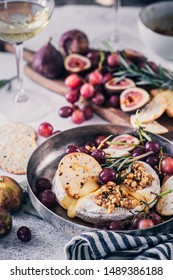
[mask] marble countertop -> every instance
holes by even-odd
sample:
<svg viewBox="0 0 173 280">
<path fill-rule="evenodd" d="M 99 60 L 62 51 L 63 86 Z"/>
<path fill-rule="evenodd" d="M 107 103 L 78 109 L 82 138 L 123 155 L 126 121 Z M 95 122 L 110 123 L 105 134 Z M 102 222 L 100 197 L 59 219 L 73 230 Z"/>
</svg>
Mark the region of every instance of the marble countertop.
<svg viewBox="0 0 173 280">
<path fill-rule="evenodd" d="M 0 259 L 4 260 L 17 259 L 27 260 L 30 259 L 65 259 L 64 248 L 65 245 L 72 237 L 67 230 L 60 231 L 47 222 L 35 216 L 20 211 L 13 216 L 13 227 L 11 232 L 7 236 L 0 240 Z M 35 50 L 37 50 L 48 41 L 49 37 L 53 37 L 53 44 L 57 46 L 58 39 L 61 34 L 67 30 L 77 28 L 83 30 L 88 35 L 91 44 L 95 38 L 101 34 L 110 32 L 114 26 L 115 17 L 113 9 L 99 6 L 76 5 L 69 5 L 55 8 L 53 15 L 48 26 L 41 34 L 25 43 L 25 47 Z M 173 70 L 173 63 L 165 61 L 154 54 L 144 46 L 140 38 L 137 27 L 137 16 L 139 12 L 139 8 L 123 7 L 120 13 L 120 30 L 124 31 L 132 35 L 130 40 L 128 35 L 123 43 L 125 47 L 131 48 L 135 46 L 139 50 L 140 50 L 151 59 Z M 42 94 L 48 96 L 52 103 L 52 111 L 44 119 L 29 123 L 32 126 L 37 130 L 40 123 L 44 121 L 50 122 L 54 127 L 55 130 L 65 130 L 76 126 L 68 119 L 61 119 L 57 113 L 59 108 L 66 104 L 66 102 L 64 98 L 39 86 L 25 76 L 24 81 L 25 86 L 36 91 L 42 92 Z M 0 53 L 0 57 L 1 65 L 6 65 L 6 67 L 0 69 L 0 79 L 11 77 L 16 73 L 14 56 L 12 54 Z M 26 244 L 17 239 L 16 234 L 18 228 L 23 225 L 28 226 L 32 232 L 32 238 L 30 242 Z M 86 122 L 82 125 L 105 123 L 107 122 L 95 115 L 93 119 Z M 25 180 L 25 176 L 13 176 L 19 183 Z M 6 123 L 5 119 L 0 118 L 0 125 Z M 42 143 L 44 139 L 38 137 L 38 143 Z M 0 174 L 7 175 L 4 171 L 0 170 Z"/>
</svg>

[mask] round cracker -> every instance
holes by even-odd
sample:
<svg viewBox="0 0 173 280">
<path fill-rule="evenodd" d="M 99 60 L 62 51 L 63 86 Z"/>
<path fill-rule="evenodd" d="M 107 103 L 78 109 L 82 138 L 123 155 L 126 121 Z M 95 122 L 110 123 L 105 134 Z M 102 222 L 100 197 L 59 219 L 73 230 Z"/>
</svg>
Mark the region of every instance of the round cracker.
<svg viewBox="0 0 173 280">
<path fill-rule="evenodd" d="M 0 126 L 0 167 L 6 171 L 10 173 L 17 174 L 25 174 L 29 158 L 33 152 L 37 147 L 36 138 L 36 133 L 34 129 L 30 126 L 23 123 L 11 123 L 4 125 Z"/>
</svg>

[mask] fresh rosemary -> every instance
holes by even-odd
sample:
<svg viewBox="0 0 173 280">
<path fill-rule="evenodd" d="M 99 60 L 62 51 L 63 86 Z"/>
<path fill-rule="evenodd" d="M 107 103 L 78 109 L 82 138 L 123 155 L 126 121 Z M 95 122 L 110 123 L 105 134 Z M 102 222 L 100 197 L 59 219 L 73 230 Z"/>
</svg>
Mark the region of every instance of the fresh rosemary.
<svg viewBox="0 0 173 280">
<path fill-rule="evenodd" d="M 0 80 L 0 88 L 2 88 L 6 85 L 11 83 L 12 81 L 13 80 L 17 77 L 13 77 L 9 79 Z"/>
<path fill-rule="evenodd" d="M 126 78 L 126 77 L 138 79 L 136 83 L 138 86 L 147 84 L 151 85 L 165 89 L 173 89 L 173 72 L 164 68 L 160 65 L 156 66 L 156 70 L 153 69 L 149 61 L 148 62 L 146 58 L 146 62 L 141 66 L 136 64 L 131 61 L 129 65 L 128 60 L 126 57 L 125 53 L 122 51 L 123 52 L 119 52 L 120 62 L 120 67 L 113 74 L 117 77 L 121 77 Z M 104 46 L 112 53 L 114 53 L 115 52 L 108 42 L 104 41 L 106 42 L 103 42 Z"/>
</svg>

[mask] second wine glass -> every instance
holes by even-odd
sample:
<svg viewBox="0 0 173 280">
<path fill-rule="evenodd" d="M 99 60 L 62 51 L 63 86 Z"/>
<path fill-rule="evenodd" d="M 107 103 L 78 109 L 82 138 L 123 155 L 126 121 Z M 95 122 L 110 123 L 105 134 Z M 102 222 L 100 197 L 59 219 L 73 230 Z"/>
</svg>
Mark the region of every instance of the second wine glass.
<svg viewBox="0 0 173 280">
<path fill-rule="evenodd" d="M 14 45 L 15 54 L 17 67 L 17 77 L 11 85 L 11 89 L 7 91 L 7 89 L 1 92 L 0 99 L 0 115 L 9 120 L 16 121 L 32 121 L 40 118 L 46 114 L 51 109 L 50 104 L 48 100 L 43 95 L 24 89 L 23 84 L 23 42 L 35 36 L 41 32 L 47 25 L 52 14 L 54 7 L 54 0 L 17 0 L 0 0 L 0 39 L 4 41 Z"/>
</svg>

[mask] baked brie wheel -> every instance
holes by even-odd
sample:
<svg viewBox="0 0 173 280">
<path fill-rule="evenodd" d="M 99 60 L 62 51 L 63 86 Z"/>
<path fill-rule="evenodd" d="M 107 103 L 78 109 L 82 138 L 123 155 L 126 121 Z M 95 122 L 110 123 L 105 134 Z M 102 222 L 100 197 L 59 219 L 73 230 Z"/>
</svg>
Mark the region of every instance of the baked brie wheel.
<svg viewBox="0 0 173 280">
<path fill-rule="evenodd" d="M 53 180 L 53 190 L 60 205 L 67 210 L 67 213 L 70 218 L 78 217 L 85 221 L 92 223 L 103 222 L 126 219 L 133 215 L 137 211 L 142 211 L 147 203 L 152 201 L 155 199 L 156 195 L 160 193 L 160 182 L 157 174 L 151 166 L 144 162 L 137 161 L 134 165 L 133 170 L 120 185 L 117 185 L 113 182 L 109 182 L 105 185 L 99 185 L 99 175 L 102 169 L 98 162 L 92 157 L 83 153 L 72 153 L 63 157 L 58 166 L 58 168 Z M 135 178 L 138 178 L 139 184 L 132 184 L 135 180 Z M 129 176 L 133 177 L 133 180 L 127 177 Z M 149 206 L 152 207 L 155 202 L 154 202 Z"/>
</svg>

